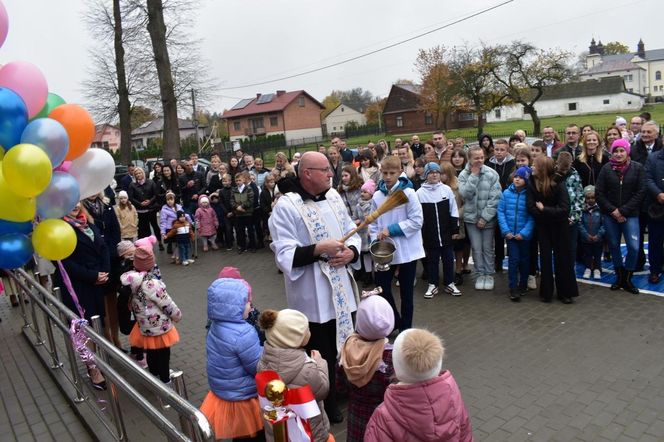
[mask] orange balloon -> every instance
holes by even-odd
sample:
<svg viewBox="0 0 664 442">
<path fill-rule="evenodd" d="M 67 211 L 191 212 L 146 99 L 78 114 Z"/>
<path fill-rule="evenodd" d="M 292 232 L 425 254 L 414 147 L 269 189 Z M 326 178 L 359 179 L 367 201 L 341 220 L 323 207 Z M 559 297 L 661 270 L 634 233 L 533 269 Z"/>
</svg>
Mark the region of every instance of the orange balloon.
<svg viewBox="0 0 664 442">
<path fill-rule="evenodd" d="M 78 105 L 72 104 L 62 104 L 54 109 L 48 116 L 62 124 L 66 130 L 69 137 L 69 149 L 65 160 L 70 161 L 82 155 L 88 148 L 92 142 L 95 134 L 95 128 L 93 120 L 87 111 Z"/>
</svg>

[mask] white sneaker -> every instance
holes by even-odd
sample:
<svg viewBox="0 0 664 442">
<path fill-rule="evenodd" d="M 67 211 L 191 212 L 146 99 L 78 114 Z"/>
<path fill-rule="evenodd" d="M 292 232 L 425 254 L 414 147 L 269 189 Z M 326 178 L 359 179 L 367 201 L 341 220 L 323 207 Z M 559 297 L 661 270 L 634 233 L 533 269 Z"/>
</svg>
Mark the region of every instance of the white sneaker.
<svg viewBox="0 0 664 442">
<path fill-rule="evenodd" d="M 433 298 L 437 293 L 438 295 L 438 290 L 437 286 L 433 285 L 434 284 L 429 284 L 427 290 L 424 295 L 424 298 L 429 299 Z"/>
<path fill-rule="evenodd" d="M 477 277 L 475 284 L 475 289 L 478 290 L 484 290 L 485 288 L 485 276 L 483 275 L 481 275 Z"/>
<path fill-rule="evenodd" d="M 536 277 L 533 275 L 529 275 L 528 277 L 527 288 L 531 290 L 536 290 L 537 288 L 537 284 Z"/>
<path fill-rule="evenodd" d="M 445 291 L 449 294 L 453 296 L 460 296 L 462 295 L 461 291 L 457 288 L 455 284 L 453 282 L 451 283 L 445 287 Z"/>
<path fill-rule="evenodd" d="M 594 279 L 601 279 L 602 277 L 602 273 L 600 269 L 595 269 L 593 275 Z"/>
<path fill-rule="evenodd" d="M 192 264 L 196 261 L 194 259 L 190 259 L 186 261 L 190 264 Z"/>
<path fill-rule="evenodd" d="M 493 276 L 487 275 L 486 277 L 485 275 L 484 286 L 484 290 L 493 290 L 494 288 L 494 280 Z"/>
<path fill-rule="evenodd" d="M 183 266 L 187 266 L 189 265 L 189 261 L 187 260 L 183 261 L 182 264 Z"/>
<path fill-rule="evenodd" d="M 585 279 L 589 279 L 591 276 L 591 270 L 590 268 L 586 268 L 584 272 L 582 277 Z"/>
</svg>

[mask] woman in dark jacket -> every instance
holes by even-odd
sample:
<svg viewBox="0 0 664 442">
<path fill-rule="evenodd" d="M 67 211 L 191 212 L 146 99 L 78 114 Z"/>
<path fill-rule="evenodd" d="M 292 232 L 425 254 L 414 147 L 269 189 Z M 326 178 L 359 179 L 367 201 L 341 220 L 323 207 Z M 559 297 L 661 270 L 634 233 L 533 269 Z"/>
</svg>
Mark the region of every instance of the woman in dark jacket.
<svg viewBox="0 0 664 442">
<path fill-rule="evenodd" d="M 135 181 L 130 184 L 128 192 L 129 199 L 137 210 L 139 219 L 138 226 L 138 237 L 143 238 L 151 235 L 150 228 L 152 225 L 152 229 L 159 242 L 159 250 L 163 251 L 164 249 L 160 232 L 160 227 L 157 218 L 157 213 L 160 207 L 159 203 L 160 199 L 159 189 L 153 181 L 145 178 L 145 174 L 142 169 L 136 168 L 134 172 L 135 176 Z"/>
<path fill-rule="evenodd" d="M 596 186 L 596 199 L 602 213 L 607 238 L 610 247 L 616 278 L 610 290 L 617 290 L 621 288 L 631 293 L 638 294 L 638 290 L 631 282 L 632 275 L 636 267 L 639 248 L 639 215 L 646 191 L 646 178 L 644 168 L 640 163 L 630 160 L 630 145 L 625 139 L 619 139 L 612 142 L 610 162 L 603 167 L 599 175 Z M 620 247 L 622 235 L 625 240 L 627 249 L 627 253 L 624 263 Z"/>
<path fill-rule="evenodd" d="M 527 189 L 527 204 L 528 210 L 534 218 L 540 252 L 540 267 L 541 271 L 540 294 L 540 299 L 548 304 L 552 300 L 554 287 L 554 268 L 555 270 L 555 286 L 558 299 L 565 304 L 572 304 L 572 298 L 578 296 L 578 289 L 574 269 L 574 261 L 570 247 L 569 232 L 569 217 L 570 211 L 569 196 L 564 183 L 556 184 L 555 180 L 554 161 L 550 158 L 540 154 L 535 160 L 532 167 L 533 173 Z"/>
<path fill-rule="evenodd" d="M 70 280 L 80 306 L 84 311 L 84 317 L 90 322 L 92 316 L 99 315 L 103 320 L 105 312 L 103 285 L 109 280 L 110 264 L 110 255 L 101 233 L 93 223 L 92 218 L 79 202 L 74 209 L 63 219 L 74 228 L 77 238 L 77 242 L 74 252 L 61 262 Z M 53 286 L 61 288 L 62 301 L 69 309 L 78 314 L 79 311 L 65 282 L 58 266 L 55 262 L 56 270 L 53 277 Z M 105 379 L 97 367 L 87 369 L 93 386 L 98 389 L 106 389 Z"/>
<path fill-rule="evenodd" d="M 175 194 L 177 203 L 180 203 L 180 190 L 179 181 L 174 170 L 167 164 L 162 167 L 161 173 L 159 179 L 157 183 L 159 188 L 159 204 L 160 208 L 165 202 L 165 196 L 168 191 L 170 191 Z"/>
<path fill-rule="evenodd" d="M 594 131 L 590 131 L 584 138 L 582 144 L 581 153 L 574 161 L 572 166 L 580 176 L 583 189 L 589 185 L 595 185 L 600 172 L 603 166 L 609 161 L 608 156 L 601 144 L 601 139 L 598 133 Z"/>
</svg>

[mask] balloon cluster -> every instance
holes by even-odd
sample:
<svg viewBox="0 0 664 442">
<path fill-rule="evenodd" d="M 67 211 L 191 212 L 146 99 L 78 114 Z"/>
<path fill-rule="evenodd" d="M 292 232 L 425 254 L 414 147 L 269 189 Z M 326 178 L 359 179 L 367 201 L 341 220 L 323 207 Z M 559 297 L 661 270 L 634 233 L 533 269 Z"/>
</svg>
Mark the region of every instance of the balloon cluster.
<svg viewBox="0 0 664 442">
<path fill-rule="evenodd" d="M 11 269 L 24 265 L 35 252 L 49 260 L 62 260 L 74 251 L 77 239 L 73 228 L 61 218 L 72 211 L 79 200 L 97 194 L 111 183 L 115 169 L 114 160 L 108 152 L 102 149 L 89 148 L 95 134 L 94 122 L 86 110 L 75 104 L 68 104 L 57 94 L 49 92 L 46 78 L 35 65 L 24 61 L 14 61 L 0 66 L 0 268 Z M 0 0 L 0 47 L 5 42 L 9 22 L 6 9 Z"/>
</svg>

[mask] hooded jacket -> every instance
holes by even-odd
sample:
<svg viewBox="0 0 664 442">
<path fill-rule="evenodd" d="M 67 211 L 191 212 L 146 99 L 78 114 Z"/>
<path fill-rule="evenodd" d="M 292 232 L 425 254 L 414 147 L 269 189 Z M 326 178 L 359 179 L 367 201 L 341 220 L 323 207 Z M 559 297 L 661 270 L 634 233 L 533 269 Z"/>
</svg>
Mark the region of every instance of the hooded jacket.
<svg viewBox="0 0 664 442">
<path fill-rule="evenodd" d="M 534 220 L 528 211 L 526 202 L 527 198 L 527 185 L 519 193 L 513 183 L 503 192 L 503 196 L 500 201 L 498 211 L 498 221 L 503 237 L 510 233 L 514 235 L 520 234 L 524 240 L 531 240 L 534 228 Z"/>
<path fill-rule="evenodd" d="M 492 137 L 488 134 L 481 134 L 478 138 L 478 142 L 480 147 L 484 148 L 482 145 L 482 140 L 486 138 L 490 141 L 489 145 L 488 150 L 484 150 L 485 154 L 485 158 L 488 157 L 492 156 L 493 154 L 494 143 Z"/>
<path fill-rule="evenodd" d="M 263 354 L 258 364 L 257 371 L 270 370 L 276 371 L 289 388 L 295 388 L 309 385 L 318 404 L 321 414 L 308 420 L 311 426 L 314 442 L 326 442 L 329 436 L 330 424 L 324 408 L 323 400 L 327 397 L 329 390 L 329 383 L 327 362 L 318 355 L 315 359 L 308 356 L 304 349 L 280 349 L 266 342 Z M 265 427 L 267 440 L 274 440 L 270 424 Z"/>
<path fill-rule="evenodd" d="M 166 204 L 162 206 L 160 214 L 160 228 L 162 236 L 164 236 L 170 231 L 173 226 L 173 224 L 177 219 L 177 211 L 181 211 L 183 210 L 181 205 L 176 203 L 174 207 L 171 207 Z M 189 214 L 185 214 L 186 219 L 192 224 L 192 221 Z"/>
<path fill-rule="evenodd" d="M 458 221 L 459 215 L 454 194 L 450 187 L 442 183 L 432 184 L 425 182 L 416 193 L 419 201 L 422 206 L 423 216 L 423 224 L 422 231 L 424 248 L 432 248 L 446 246 L 452 244 L 452 234 L 459 234 L 459 226 Z"/>
<path fill-rule="evenodd" d="M 413 384 L 394 384 L 389 386 L 385 394 L 384 402 L 376 409 L 369 422 L 365 434 L 364 442 L 379 442 L 388 441 L 415 442 L 456 441 L 473 442 L 472 427 L 458 385 L 449 371 L 445 371 L 437 377 L 424 382 Z"/>
<path fill-rule="evenodd" d="M 590 243 L 589 236 L 592 235 L 597 235 L 601 244 L 601 241 L 605 234 L 605 228 L 602 222 L 602 216 L 598 205 L 596 204 L 590 207 L 586 207 L 583 211 L 579 225 L 579 232 L 580 240 L 585 243 Z"/>
<path fill-rule="evenodd" d="M 207 357 L 207 371 L 210 388 L 215 395 L 227 401 L 240 401 L 257 396 L 255 380 L 258 362 L 262 354 L 259 338 L 254 327 L 243 319 L 243 314 L 248 298 L 248 288 L 242 280 L 229 278 L 220 278 L 213 282 L 208 291 L 207 307 L 208 311 L 208 317 L 211 322 L 206 341 Z"/>
<path fill-rule="evenodd" d="M 509 186 L 511 181 L 510 178 L 515 169 L 515 160 L 513 156 L 508 153 L 505 159 L 499 164 L 497 160 L 494 155 L 484 164 L 493 169 L 498 173 L 501 187 L 502 190 L 504 190 Z"/>
<path fill-rule="evenodd" d="M 494 227 L 496 223 L 497 210 L 502 190 L 500 186 L 499 176 L 497 172 L 485 165 L 482 166 L 478 175 L 471 174 L 471 165 L 469 162 L 464 169 L 459 175 L 459 193 L 465 202 L 463 219 L 465 223 L 476 224 L 480 218 L 485 221 L 487 227 Z"/>
<path fill-rule="evenodd" d="M 197 225 L 198 231 L 198 235 L 205 237 L 216 235 L 217 229 L 219 225 L 219 221 L 216 213 L 214 209 L 209 204 L 206 208 L 201 205 L 196 210 L 195 214 L 195 218 Z"/>
</svg>

